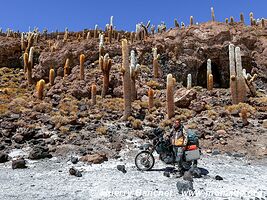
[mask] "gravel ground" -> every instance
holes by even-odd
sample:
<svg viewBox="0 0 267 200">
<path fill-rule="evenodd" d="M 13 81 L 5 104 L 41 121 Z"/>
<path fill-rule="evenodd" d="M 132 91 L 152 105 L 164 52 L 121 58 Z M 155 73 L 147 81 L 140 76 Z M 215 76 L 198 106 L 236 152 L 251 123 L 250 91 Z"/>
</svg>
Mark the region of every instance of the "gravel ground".
<svg viewBox="0 0 267 200">
<path fill-rule="evenodd" d="M 74 176 L 69 176 L 68 170 L 73 164 L 65 158 L 65 159 L 55 157 L 49 160 L 33 161 L 27 160 L 28 169 L 11 170 L 11 161 L 0 165 L 0 200 L 39 200 L 43 199 L 58 200 L 71 200 L 75 199 L 79 200 L 100 199 L 179 199 L 222 199 L 226 200 L 243 199 L 267 199 L 267 160 L 249 162 L 242 158 L 235 158 L 221 155 L 213 156 L 203 156 L 198 166 L 209 171 L 209 174 L 198 179 L 194 179 L 195 197 L 177 194 L 176 183 L 181 180 L 173 177 L 168 178 L 163 175 L 163 170 L 167 167 L 161 162 L 156 160 L 155 171 L 145 172 L 140 172 L 135 168 L 133 159 L 136 152 L 131 151 L 131 153 L 127 152 L 122 156 L 123 160 L 111 160 L 99 165 L 88 165 L 80 162 L 74 166 L 82 171 L 83 176 L 79 178 Z M 124 174 L 116 169 L 117 164 L 125 164 L 127 172 Z M 223 177 L 223 181 L 215 180 L 216 175 Z M 22 152 L 13 152 L 10 156 L 15 157 Z"/>
</svg>

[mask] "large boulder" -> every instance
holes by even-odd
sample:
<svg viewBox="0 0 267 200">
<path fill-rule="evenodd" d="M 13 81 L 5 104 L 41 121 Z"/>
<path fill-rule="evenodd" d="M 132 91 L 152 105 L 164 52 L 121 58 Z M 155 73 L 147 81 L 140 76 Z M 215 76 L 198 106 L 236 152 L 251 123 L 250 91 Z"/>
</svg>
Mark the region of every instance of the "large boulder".
<svg viewBox="0 0 267 200">
<path fill-rule="evenodd" d="M 45 147 L 39 146 L 34 147 L 30 152 L 29 155 L 29 159 L 35 160 L 47 158 L 51 158 L 53 156 L 49 153 L 49 149 Z"/>
<path fill-rule="evenodd" d="M 185 88 L 181 88 L 177 90 L 174 95 L 174 100 L 175 106 L 179 107 L 180 108 L 187 108 L 189 107 L 192 100 L 196 99 L 197 92 L 196 91 L 192 89 L 188 90 Z"/>
</svg>

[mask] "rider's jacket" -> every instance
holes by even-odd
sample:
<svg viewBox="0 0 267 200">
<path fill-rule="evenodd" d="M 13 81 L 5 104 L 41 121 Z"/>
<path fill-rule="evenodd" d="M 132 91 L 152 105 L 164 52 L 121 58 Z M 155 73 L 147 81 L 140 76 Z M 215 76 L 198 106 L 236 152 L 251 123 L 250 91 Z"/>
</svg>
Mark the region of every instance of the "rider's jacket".
<svg viewBox="0 0 267 200">
<path fill-rule="evenodd" d="M 183 125 L 182 124 L 178 130 L 172 129 L 171 134 L 171 141 L 173 146 L 182 147 L 182 146 L 186 146 L 188 141 L 188 138 L 187 133 Z"/>
</svg>

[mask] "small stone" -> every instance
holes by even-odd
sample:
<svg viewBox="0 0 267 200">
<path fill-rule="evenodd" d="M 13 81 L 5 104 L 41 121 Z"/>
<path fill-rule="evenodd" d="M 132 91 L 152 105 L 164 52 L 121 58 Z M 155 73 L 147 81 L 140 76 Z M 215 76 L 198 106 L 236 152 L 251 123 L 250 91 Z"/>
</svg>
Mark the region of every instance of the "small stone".
<svg viewBox="0 0 267 200">
<path fill-rule="evenodd" d="M 215 132 L 219 135 L 226 135 L 228 133 L 226 131 L 221 129 L 222 130 L 218 130 Z"/>
<path fill-rule="evenodd" d="M 16 160 L 13 160 L 12 163 L 12 169 L 20 169 L 27 168 L 25 159 L 24 158 L 20 158 Z"/>
<path fill-rule="evenodd" d="M 164 171 L 163 175 L 169 178 L 170 176 L 170 172 L 166 171 Z"/>
<path fill-rule="evenodd" d="M 117 169 L 122 172 L 124 173 L 128 173 L 127 172 L 125 168 L 125 165 L 117 165 Z"/>
<path fill-rule="evenodd" d="M 186 191 L 194 191 L 193 187 L 193 183 L 192 181 L 188 181 L 181 180 L 180 182 L 179 180 L 176 184 L 177 189 L 179 194 L 181 194 Z"/>
<path fill-rule="evenodd" d="M 72 166 L 69 170 L 69 174 L 77 177 L 82 177 L 82 175 L 81 171 L 78 170 L 73 167 Z"/>
<path fill-rule="evenodd" d="M 216 149 L 212 151 L 212 155 L 219 155 L 220 153 L 220 151 Z"/>
<path fill-rule="evenodd" d="M 193 181 L 193 177 L 191 172 L 189 171 L 187 171 L 184 173 L 183 180 L 188 181 Z"/>
<path fill-rule="evenodd" d="M 223 178 L 221 176 L 217 175 L 215 176 L 215 180 L 223 180 Z"/>
<path fill-rule="evenodd" d="M 71 161 L 73 164 L 77 164 L 78 162 L 78 158 L 76 157 L 71 157 Z"/>
</svg>

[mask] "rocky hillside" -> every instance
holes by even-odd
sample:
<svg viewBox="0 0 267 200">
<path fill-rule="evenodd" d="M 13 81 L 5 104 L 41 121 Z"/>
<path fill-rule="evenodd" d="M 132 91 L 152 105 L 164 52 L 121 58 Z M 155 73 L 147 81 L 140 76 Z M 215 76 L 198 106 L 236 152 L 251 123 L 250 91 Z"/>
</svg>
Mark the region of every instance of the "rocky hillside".
<svg viewBox="0 0 267 200">
<path fill-rule="evenodd" d="M 264 20 L 261 24 L 248 26 L 240 22 L 223 23 L 211 22 L 185 27 L 177 27 L 166 30 L 148 31 L 148 27 L 144 26 L 136 33 L 131 33 L 113 30 L 105 30 L 102 42 L 98 41 L 100 30 L 85 30 L 81 32 L 49 33 L 30 33 L 22 36 L 18 33 L 0 34 L 0 150 L 7 151 L 14 148 L 33 147 L 39 149 L 44 157 L 53 154 L 65 155 L 70 152 L 76 152 L 82 155 L 99 155 L 103 160 L 111 157 L 115 158 L 128 142 L 136 138 L 151 139 L 155 128 L 160 128 L 166 132 L 170 131 L 173 119 L 181 119 L 187 128 L 194 129 L 201 140 L 202 151 L 215 154 L 225 152 L 239 156 L 257 157 L 261 158 L 267 155 L 266 143 L 267 138 L 267 29 Z M 132 102 L 131 116 L 125 121 L 121 120 L 124 110 L 122 56 L 121 39 L 128 39 L 129 51 L 134 50 L 139 67 L 135 79 L 137 95 Z M 233 93 L 229 91 L 230 84 L 229 43 L 241 49 L 242 66 L 251 76 L 257 78 L 251 84 L 255 92 L 246 84 L 244 100 L 233 105 L 232 99 Z M 166 99 L 166 84 L 167 74 L 172 74 L 175 79 L 174 84 L 174 113 L 172 117 L 167 118 Z M 104 61 L 98 56 L 107 54 L 112 61 L 110 72 L 102 71 L 99 66 Z M 213 81 L 212 87 L 207 90 L 207 70 L 210 58 Z M 42 78 L 45 82 L 43 96 L 36 93 L 36 84 L 38 88 L 43 87 L 36 83 Z M 109 81 L 105 96 L 101 95 L 106 73 Z M 92 85 L 96 85 L 96 104 L 92 101 L 94 94 Z M 188 86 L 188 74 L 191 74 L 192 87 Z M 80 63 L 80 54 L 85 55 L 84 64 Z M 155 64 L 158 68 L 159 75 L 155 78 Z M 81 65 L 84 67 L 84 77 L 81 78 Z M 29 57 L 29 63 L 25 62 L 25 52 Z M 55 75 L 51 83 L 51 69 Z M 33 67 L 29 79 L 29 66 Z M 34 52 L 29 50 L 34 46 Z M 237 94 L 243 93 L 238 89 Z"/>
</svg>

